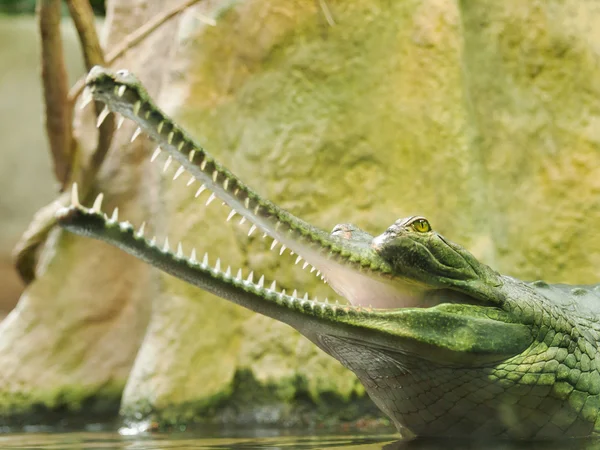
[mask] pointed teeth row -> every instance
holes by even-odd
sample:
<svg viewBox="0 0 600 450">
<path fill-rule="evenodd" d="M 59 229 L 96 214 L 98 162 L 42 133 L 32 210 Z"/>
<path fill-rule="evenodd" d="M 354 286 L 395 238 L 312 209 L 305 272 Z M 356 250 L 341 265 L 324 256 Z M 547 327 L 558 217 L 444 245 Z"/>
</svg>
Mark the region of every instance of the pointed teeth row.
<svg viewBox="0 0 600 450">
<path fill-rule="evenodd" d="M 227 278 L 234 279 L 241 283 L 253 285 L 257 288 L 263 290 L 268 290 L 277 293 L 277 284 L 275 280 L 270 284 L 268 288 L 265 288 L 265 277 L 263 274 L 255 284 L 254 282 L 254 272 L 251 270 L 244 281 L 242 269 L 239 269 L 235 277 L 232 276 L 232 270 L 229 265 L 224 273 L 221 270 L 221 261 L 218 257 L 213 267 L 210 266 L 208 253 L 205 253 L 200 264 L 205 269 L 209 269 L 218 274 L 224 275 Z M 301 299 L 296 289 L 291 297 L 305 302 L 310 301 L 318 303 L 318 298 L 310 300 L 307 292 Z M 175 257 L 178 259 L 185 259 L 182 243 L 178 243 Z M 196 260 L 196 250 L 192 248 L 188 262 L 195 264 L 199 264 Z M 165 252 L 169 252 L 170 247 L 168 239 L 166 237 L 161 251 Z M 156 246 L 156 239 L 155 237 L 150 241 L 150 245 Z M 143 232 L 143 225 L 138 233 L 138 238 Z M 283 290 L 278 294 L 285 296 L 287 291 Z M 329 303 L 328 299 L 325 299 L 325 303 Z"/>
<path fill-rule="evenodd" d="M 97 126 L 101 125 L 110 112 L 106 105 L 98 117 Z M 167 171 L 173 162 L 173 156 L 169 154 L 166 159 L 162 169 L 163 173 Z M 179 166 L 173 176 L 173 180 L 176 180 L 186 171 L 184 166 Z M 126 86 L 122 85 L 115 88 L 115 93 L 119 98 L 125 94 Z M 150 161 L 154 162 L 163 150 L 158 146 L 151 155 Z M 203 183 L 195 192 L 194 197 L 197 198 L 208 188 Z M 205 203 L 206 206 L 210 205 L 216 198 L 215 194 L 211 192 Z M 140 135 L 142 130 L 139 126 L 134 132 L 131 138 L 131 143 Z M 133 111 L 136 116 L 142 106 L 138 100 L 133 107 Z M 228 215 L 226 221 L 230 221 L 236 214 L 241 214 L 237 211 L 232 209 Z M 84 100 L 89 103 L 93 98 L 91 92 L 87 89 Z M 197 153 L 197 150 L 191 150 L 188 154 L 189 161 L 193 162 L 194 158 Z M 249 237 L 259 228 L 256 224 L 252 224 L 248 232 Z M 274 251 L 280 243 L 277 239 L 273 239 L 270 249 Z M 190 187 L 196 180 L 195 176 L 191 175 L 186 185 Z M 246 198 L 243 203 L 244 207 L 250 211 L 250 199 Z M 283 243 L 279 249 L 279 255 L 283 255 L 287 247 Z M 215 170 L 212 174 L 212 179 L 215 183 L 220 174 Z M 204 171 L 208 160 L 205 158 L 199 168 Z M 223 187 L 227 190 L 230 179 L 226 178 L 223 182 Z M 239 222 L 241 224 L 245 223 L 247 219 L 245 215 L 242 215 Z M 161 122 L 157 128 L 160 133 L 165 123 Z M 279 229 L 282 223 L 278 221 L 275 225 L 275 230 Z M 259 209 L 259 205 L 254 207 L 254 213 L 257 214 Z M 303 259 L 299 255 L 296 260 L 296 265 Z M 123 117 L 119 115 L 119 127 L 123 121 Z M 309 264 L 305 262 L 302 269 L 305 269 Z M 312 265 L 311 267 L 311 273 L 316 270 Z M 265 230 L 263 237 L 268 236 Z M 320 277 L 320 271 L 316 274 Z M 291 250 L 290 255 L 295 253 Z M 236 191 L 233 195 L 238 195 Z"/>
<path fill-rule="evenodd" d="M 163 173 L 167 171 L 173 162 L 173 155 L 168 155 L 163 165 L 162 169 Z M 172 179 L 177 180 L 180 176 L 186 172 L 185 166 L 181 165 L 175 172 Z M 151 155 L 150 161 L 154 162 L 162 152 L 162 148 L 158 146 Z M 208 190 L 207 185 L 203 184 L 195 191 L 194 197 L 198 198 L 204 191 Z M 210 205 L 216 198 L 216 194 L 211 192 L 205 203 L 206 206 Z M 230 221 L 236 214 L 240 214 L 232 208 L 225 221 Z M 190 186 L 198 179 L 191 174 L 185 186 Z M 259 228 L 256 224 L 252 224 L 248 232 L 249 237 Z M 197 151 L 191 150 L 187 158 L 192 161 Z M 139 127 L 130 140 L 132 141 L 141 133 Z M 212 175 L 213 182 L 217 182 L 218 172 L 214 171 Z M 244 201 L 245 208 L 249 209 L 250 201 L 247 197 Z M 247 219 L 243 214 L 238 222 L 243 225 Z M 230 180 L 226 178 L 222 186 L 227 189 Z M 287 248 L 283 245 L 278 252 L 282 255 Z M 276 239 L 271 246 L 272 251 L 279 243 Z M 255 209 L 256 214 L 258 211 L 258 205 Z M 282 224 L 279 221 L 276 228 Z M 263 237 L 268 236 L 265 231 Z"/>
<path fill-rule="evenodd" d="M 132 229 L 130 222 L 118 222 L 119 214 L 118 208 L 114 208 L 112 215 L 107 221 L 112 224 L 118 223 L 121 229 Z M 82 207 L 80 203 L 77 183 L 73 183 L 71 193 L 71 204 L 76 207 Z M 96 198 L 93 204 L 91 211 L 98 214 L 102 213 L 101 208 L 104 195 L 101 192 Z M 176 249 L 175 258 L 180 259 L 185 259 L 182 243 L 178 242 Z M 139 239 L 143 239 L 146 225 L 143 221 L 141 225 L 135 233 L 135 237 Z M 160 250 L 165 253 L 169 253 L 171 247 L 167 236 Z M 201 265 L 210 269 L 208 253 L 204 253 Z M 197 263 L 196 258 L 196 249 L 192 248 L 188 261 L 191 263 Z M 221 274 L 221 262 L 218 257 L 212 270 Z M 264 289 L 265 283 L 265 276 L 261 275 L 256 285 L 260 289 Z M 244 282 L 254 285 L 254 272 L 252 270 Z M 235 278 L 239 281 L 243 281 L 241 268 L 239 269 Z M 273 281 L 268 289 L 276 293 L 276 281 Z M 147 242 L 151 246 L 156 246 L 156 236 Z M 231 277 L 231 267 L 227 267 L 227 271 L 223 273 L 228 277 Z M 293 297 L 298 298 L 298 294 L 295 289 Z M 306 293 L 303 300 L 308 301 L 308 293 Z M 285 290 L 280 294 L 285 296 Z"/>
</svg>

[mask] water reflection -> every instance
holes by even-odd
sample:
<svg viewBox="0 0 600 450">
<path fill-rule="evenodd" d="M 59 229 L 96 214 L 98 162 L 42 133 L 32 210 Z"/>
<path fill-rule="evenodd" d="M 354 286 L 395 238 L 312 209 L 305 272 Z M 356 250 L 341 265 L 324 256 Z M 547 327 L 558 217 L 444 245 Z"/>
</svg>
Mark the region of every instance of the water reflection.
<svg viewBox="0 0 600 450">
<path fill-rule="evenodd" d="M 417 440 L 406 442 L 398 441 L 381 446 L 380 450 L 593 450 L 600 449 L 600 439 L 576 439 L 553 441 L 518 441 L 496 440 L 456 440 L 424 439 L 417 439 Z"/>
<path fill-rule="evenodd" d="M 291 449 L 306 450 L 328 449 L 349 450 L 557 450 L 600 450 L 600 439 L 533 442 L 521 442 L 482 440 L 481 441 L 420 439 L 411 441 L 398 441 L 394 435 L 352 436 L 286 436 L 241 438 L 243 437 L 209 438 L 191 433 L 124 436 L 114 433 L 99 433 L 43 433 L 9 434 L 0 435 L 0 448 L 7 449 L 23 448 L 80 450 L 135 449 L 213 449 L 255 450 L 272 449 L 287 450 Z"/>
</svg>

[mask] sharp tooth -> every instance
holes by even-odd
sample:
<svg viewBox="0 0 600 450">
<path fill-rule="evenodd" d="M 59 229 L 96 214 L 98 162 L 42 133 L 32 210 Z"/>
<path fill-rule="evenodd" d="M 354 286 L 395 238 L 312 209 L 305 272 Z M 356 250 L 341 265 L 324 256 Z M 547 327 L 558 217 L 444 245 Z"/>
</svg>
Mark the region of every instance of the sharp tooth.
<svg viewBox="0 0 600 450">
<path fill-rule="evenodd" d="M 231 268 L 229 265 L 226 270 L 225 276 L 226 275 L 227 277 L 231 277 Z"/>
<path fill-rule="evenodd" d="M 249 274 L 249 276 L 247 278 L 247 282 L 252 283 L 253 281 L 253 272 L 252 270 Z"/>
<path fill-rule="evenodd" d="M 155 160 L 161 152 L 161 148 L 159 147 L 157 147 L 154 151 L 151 157 L 150 161 L 152 162 L 156 161 Z"/>
<path fill-rule="evenodd" d="M 206 187 L 203 183 L 198 189 L 195 194 L 195 198 L 199 197 L 202 192 L 206 189 Z"/>
<path fill-rule="evenodd" d="M 186 184 L 186 186 L 190 186 L 195 180 L 195 179 L 192 175 Z"/>
<path fill-rule="evenodd" d="M 307 301 L 308 299 L 308 293 L 305 293 L 304 298 L 303 296 L 303 300 Z"/>
<path fill-rule="evenodd" d="M 258 285 L 259 288 L 263 288 L 264 284 L 264 275 L 262 275 L 259 280 L 257 285 Z"/>
<path fill-rule="evenodd" d="M 208 266 L 208 254 L 206 253 L 205 252 L 202 263 L 204 266 Z"/>
<path fill-rule="evenodd" d="M 276 281 L 273 281 L 273 282 L 270 287 L 269 289 L 273 291 L 276 291 Z"/>
<path fill-rule="evenodd" d="M 286 247 L 287 246 L 283 245 L 282 246 L 279 253 L 280 257 L 283 254 L 286 249 Z"/>
<path fill-rule="evenodd" d="M 174 175 L 173 180 L 176 180 L 185 170 L 183 166 L 180 166 L 177 171 L 176 171 Z"/>
<path fill-rule="evenodd" d="M 220 258 L 217 258 L 215 266 L 215 271 L 220 272 Z"/>
<path fill-rule="evenodd" d="M 98 116 L 96 124 L 96 127 L 100 127 L 110 112 L 108 108 L 109 107 L 105 105 L 105 106 Z"/>
<path fill-rule="evenodd" d="M 227 190 L 228 189 L 229 179 L 230 178 L 226 178 L 224 182 L 223 181 L 223 186 L 224 190 Z"/>
<path fill-rule="evenodd" d="M 256 230 L 256 226 L 253 224 L 249 230 L 248 232 L 248 236 L 249 236 Z"/>
<path fill-rule="evenodd" d="M 144 232 L 146 223 L 144 222 L 143 221 L 137 233 L 138 238 L 139 237 L 143 237 L 144 236 Z"/>
<path fill-rule="evenodd" d="M 310 272 L 311 273 L 312 273 L 317 269 L 313 266 L 312 266 Z"/>
<path fill-rule="evenodd" d="M 167 139 L 168 144 L 171 144 L 173 140 L 174 135 L 174 131 L 170 131 L 172 132 L 169 132 Z"/>
<path fill-rule="evenodd" d="M 270 250 L 273 250 L 276 246 L 278 243 L 279 242 L 275 239 L 274 239 L 270 247 Z"/>
<path fill-rule="evenodd" d="M 177 250 L 176 257 L 182 259 L 184 255 L 183 256 L 183 251 L 181 242 L 179 242 L 177 248 Z"/>
<path fill-rule="evenodd" d="M 216 197 L 214 193 L 211 193 L 211 194 L 206 202 L 206 206 L 208 206 Z"/>
<path fill-rule="evenodd" d="M 278 229 L 281 225 L 281 222 L 279 221 L 277 221 L 275 226 L 275 230 L 278 231 Z"/>
<path fill-rule="evenodd" d="M 328 304 L 329 302 L 328 298 L 326 297 L 325 299 L 325 303 Z"/>
<path fill-rule="evenodd" d="M 120 129 L 124 122 L 125 121 L 125 117 L 121 115 L 119 115 L 117 122 L 117 129 Z"/>
<path fill-rule="evenodd" d="M 169 155 L 163 167 L 163 173 L 166 172 L 172 161 L 172 157 L 173 156 Z"/>
<path fill-rule="evenodd" d="M 236 279 L 241 280 L 243 276 L 241 268 L 239 269 L 238 270 L 238 271 L 236 275 Z"/>
<path fill-rule="evenodd" d="M 302 269 L 304 269 L 308 266 L 308 262 L 304 262 L 303 267 L 302 265 Z"/>
<path fill-rule="evenodd" d="M 140 110 L 141 106 L 141 101 L 137 100 L 133 107 L 133 114 L 137 116 Z"/>
<path fill-rule="evenodd" d="M 260 205 L 257 204 L 254 209 L 253 213 L 255 214 L 253 215 L 258 215 L 259 210 L 260 206 Z"/>
<path fill-rule="evenodd" d="M 156 244 L 156 236 L 153 236 L 150 242 L 150 246 L 155 246 Z"/>
<path fill-rule="evenodd" d="M 71 193 L 71 202 L 72 206 L 76 206 L 77 207 L 81 206 L 79 202 L 78 190 L 77 183 L 73 183 Z"/>
<path fill-rule="evenodd" d="M 218 173 L 215 169 L 212 174 L 212 181 L 215 182 L 216 182 L 218 175 Z"/>
<path fill-rule="evenodd" d="M 101 193 L 100 192 L 94 201 L 92 208 L 93 211 L 98 213 L 101 212 L 101 208 L 103 199 L 103 193 Z"/>
<path fill-rule="evenodd" d="M 267 237 L 268 236 L 266 232 L 264 234 L 263 232 L 262 239 L 263 239 Z"/>
<path fill-rule="evenodd" d="M 202 162 L 200 166 L 200 168 L 203 172 L 205 170 L 207 163 L 207 161 L 206 156 L 205 158 Z"/>
<path fill-rule="evenodd" d="M 298 294 L 296 289 L 295 289 L 292 294 L 292 297 L 297 298 L 297 296 Z"/>
<path fill-rule="evenodd" d="M 164 125 L 165 121 L 162 121 L 158 124 L 157 128 L 157 132 L 160 134 Z"/>
<path fill-rule="evenodd" d="M 194 158 L 196 152 L 195 150 L 191 150 L 189 154 L 188 153 L 188 158 L 190 162 L 192 162 Z"/>
<path fill-rule="evenodd" d="M 124 85 L 120 85 L 122 86 L 118 87 L 118 91 L 117 93 L 119 97 L 122 97 L 124 94 L 126 90 L 126 86 Z"/>
<path fill-rule="evenodd" d="M 81 104 L 80 109 L 83 109 L 89 104 L 93 101 L 93 95 L 89 87 L 86 87 L 83 92 L 82 95 L 82 100 Z"/>
<path fill-rule="evenodd" d="M 169 251 L 169 246 L 168 237 L 165 237 L 165 241 L 164 244 L 163 249 L 162 249 L 165 253 Z"/>
<path fill-rule="evenodd" d="M 190 259 L 189 257 L 190 262 L 196 263 L 197 262 L 196 257 L 196 250 L 194 247 L 191 252 Z"/>
<path fill-rule="evenodd" d="M 110 220 L 113 222 L 117 222 L 118 220 L 118 207 L 115 207 L 114 209 Z"/>
<path fill-rule="evenodd" d="M 245 223 L 246 219 L 245 215 L 244 217 L 243 215 L 239 222 L 240 225 Z"/>
<path fill-rule="evenodd" d="M 249 203 L 250 201 L 248 197 L 244 200 L 244 206 L 247 210 L 249 207 Z"/>
<path fill-rule="evenodd" d="M 141 129 L 139 126 L 134 132 L 130 140 L 130 142 L 134 142 L 134 141 L 141 133 Z"/>
<path fill-rule="evenodd" d="M 321 272 L 319 271 L 317 271 L 316 276 L 319 277 L 321 276 Z"/>
<path fill-rule="evenodd" d="M 231 211 L 228 216 L 226 220 L 227 222 L 231 220 L 231 219 L 236 213 L 236 211 L 235 210 L 231 210 Z"/>
<path fill-rule="evenodd" d="M 303 259 L 299 254 L 298 257 L 296 259 L 295 264 L 297 264 Z"/>
</svg>

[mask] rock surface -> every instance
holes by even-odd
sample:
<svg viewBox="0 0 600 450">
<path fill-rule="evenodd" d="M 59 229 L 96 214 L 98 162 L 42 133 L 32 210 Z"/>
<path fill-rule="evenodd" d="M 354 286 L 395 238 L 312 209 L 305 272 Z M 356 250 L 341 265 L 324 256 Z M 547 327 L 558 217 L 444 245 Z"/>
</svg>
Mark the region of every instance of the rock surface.
<svg viewBox="0 0 600 450">
<path fill-rule="evenodd" d="M 550 282 L 594 283 L 600 276 L 600 237 L 593 232 L 600 221 L 600 114 L 599 8 L 595 1 L 531 2 L 461 2 L 440 0 L 284 2 L 251 0 L 202 2 L 156 32 L 144 48 L 115 65 L 133 70 L 157 97 L 160 106 L 182 123 L 206 148 L 256 190 L 302 218 L 328 230 L 340 222 L 353 222 L 377 235 L 399 217 L 416 214 L 426 215 L 438 231 L 464 246 L 499 271 L 525 279 L 544 278 Z M 0 405 L 6 412 L 22 387 L 41 386 L 32 398 L 54 406 L 59 398 L 74 406 L 91 395 L 117 399 L 143 333 L 151 300 L 154 312 L 123 395 L 121 410 L 126 420 L 156 419 L 159 425 L 205 422 L 294 424 L 357 419 L 367 412 L 369 403 L 354 376 L 287 327 L 241 309 L 168 277 L 159 275 L 104 245 L 61 234 L 51 248 L 56 255 L 10 317 L 0 325 Z M 120 205 L 121 215 L 137 225 L 149 217 L 160 239 L 182 240 L 187 253 L 192 245 L 227 264 L 264 274 L 286 288 L 300 287 L 320 297 L 332 294 L 309 274 L 300 272 L 289 255 L 276 256 L 258 235 L 248 239 L 246 227 L 224 222 L 227 212 L 217 200 L 205 209 L 206 196 L 194 199 L 194 191 L 168 172 L 161 184 L 154 177 L 160 165 L 147 166 L 149 150 L 142 139 L 137 147 L 124 145 L 128 129 L 116 141 L 124 151 L 112 155 L 97 186 L 106 191 L 109 207 Z M 157 10 L 157 0 L 109 3 L 109 28 L 113 42 Z M 202 15 L 217 19 L 217 27 L 208 26 Z M 112 263 L 106 272 L 97 270 L 105 260 Z M 33 345 L 44 337 L 48 344 L 38 349 Z M 162 195 L 158 200 L 151 188 L 160 186 Z M 47 376 L 42 383 L 35 376 L 41 372 Z M 23 334 L 34 329 L 35 339 Z"/>
</svg>

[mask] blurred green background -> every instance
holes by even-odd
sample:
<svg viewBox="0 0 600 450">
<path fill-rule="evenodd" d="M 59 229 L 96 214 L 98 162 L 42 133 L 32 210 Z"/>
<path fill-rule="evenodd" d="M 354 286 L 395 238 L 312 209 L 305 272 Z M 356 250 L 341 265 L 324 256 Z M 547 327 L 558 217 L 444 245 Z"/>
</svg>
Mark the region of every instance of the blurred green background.
<svg viewBox="0 0 600 450">
<path fill-rule="evenodd" d="M 36 4 L 36 0 L 0 0 L 0 13 L 11 14 L 33 14 Z M 104 0 L 89 0 L 97 15 L 104 15 L 105 9 Z"/>
</svg>

